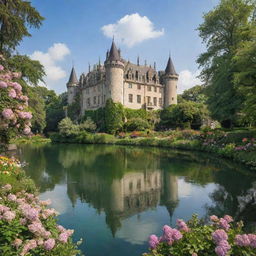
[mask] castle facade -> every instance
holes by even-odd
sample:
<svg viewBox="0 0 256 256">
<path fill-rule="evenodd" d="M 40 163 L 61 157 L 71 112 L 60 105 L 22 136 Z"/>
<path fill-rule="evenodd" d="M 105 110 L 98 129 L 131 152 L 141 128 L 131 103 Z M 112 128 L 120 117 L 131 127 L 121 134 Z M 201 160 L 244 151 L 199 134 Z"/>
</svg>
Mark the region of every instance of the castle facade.
<svg viewBox="0 0 256 256">
<path fill-rule="evenodd" d="M 89 70 L 87 74 L 83 73 L 78 81 L 74 67 L 72 69 L 69 80 L 67 84 L 68 100 L 69 105 L 73 103 L 78 99 L 80 100 L 81 114 L 83 114 L 85 110 L 95 110 L 101 107 L 104 107 L 107 99 L 112 99 L 114 102 L 119 103 L 128 108 L 135 109 L 158 110 L 173 104 L 177 104 L 177 84 L 179 75 L 176 72 L 174 66 L 170 57 L 169 57 L 165 71 L 156 71 L 155 64 L 154 67 L 146 65 L 140 65 L 138 58 L 137 60 L 137 64 L 134 64 L 121 58 L 122 57 L 113 40 L 110 51 L 107 51 L 104 66 L 100 63 L 94 66 L 93 70 Z M 76 97 L 78 95 L 81 97 Z"/>
</svg>

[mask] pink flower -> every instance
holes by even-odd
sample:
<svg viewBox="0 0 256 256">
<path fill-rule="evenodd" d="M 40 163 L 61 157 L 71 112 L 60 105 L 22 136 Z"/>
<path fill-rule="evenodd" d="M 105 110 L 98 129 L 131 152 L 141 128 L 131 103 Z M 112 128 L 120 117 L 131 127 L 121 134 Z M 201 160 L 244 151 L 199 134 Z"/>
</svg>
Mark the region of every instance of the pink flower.
<svg viewBox="0 0 256 256">
<path fill-rule="evenodd" d="M 25 245 L 23 248 L 23 249 L 20 255 L 23 256 L 24 256 L 31 250 L 37 247 L 37 243 L 36 240 L 29 240 Z"/>
<path fill-rule="evenodd" d="M 155 249 L 159 243 L 159 240 L 157 236 L 155 235 L 151 235 L 149 238 L 149 245 L 151 249 Z"/>
<path fill-rule="evenodd" d="M 4 216 L 2 216 L 4 220 L 8 221 L 8 222 L 13 220 L 16 216 L 15 212 L 10 211 L 6 211 L 3 215 Z"/>
<path fill-rule="evenodd" d="M 31 130 L 30 127 L 26 126 L 23 130 L 23 133 L 26 135 L 30 134 Z"/>
<path fill-rule="evenodd" d="M 10 208 L 6 206 L 2 205 L 0 205 L 0 213 L 3 213 L 10 210 Z"/>
<path fill-rule="evenodd" d="M 248 237 L 250 241 L 250 245 L 252 248 L 256 248 L 256 234 L 248 234 Z"/>
<path fill-rule="evenodd" d="M 15 117 L 13 112 L 12 109 L 5 109 L 2 111 L 2 115 L 5 119 L 10 120 L 14 118 Z"/>
<path fill-rule="evenodd" d="M 216 254 L 219 256 L 226 256 L 228 252 L 231 248 L 228 242 L 229 241 L 223 240 L 222 240 L 215 249 Z"/>
<path fill-rule="evenodd" d="M 233 218 L 231 216 L 227 215 L 226 214 L 223 218 L 228 222 L 226 223 L 229 223 L 233 222 Z"/>
<path fill-rule="evenodd" d="M 32 221 L 34 221 L 38 219 L 39 217 L 39 210 L 30 206 L 29 204 L 22 204 L 24 205 L 20 205 L 19 208 L 24 216 L 25 217 L 29 220 Z"/>
<path fill-rule="evenodd" d="M 3 71 L 4 69 L 4 68 L 1 64 L 0 66 L 0 71 Z"/>
<path fill-rule="evenodd" d="M 20 247 L 21 243 L 22 245 L 22 240 L 17 238 L 13 241 L 13 246 L 17 248 Z"/>
<path fill-rule="evenodd" d="M 9 201 L 16 201 L 17 197 L 13 194 L 9 194 L 7 197 Z"/>
<path fill-rule="evenodd" d="M 10 89 L 9 92 L 8 96 L 12 98 L 16 98 L 17 95 L 15 90 L 14 89 Z"/>
<path fill-rule="evenodd" d="M 51 204 L 52 203 L 50 199 L 42 201 L 40 201 L 40 204 L 44 206 L 47 206 Z"/>
<path fill-rule="evenodd" d="M 8 86 L 6 82 L 2 81 L 0 81 L 0 88 L 7 88 Z"/>
<path fill-rule="evenodd" d="M 222 229 L 217 229 L 216 231 L 212 233 L 212 237 L 216 244 L 218 244 L 221 242 L 219 241 L 226 240 L 228 239 L 228 236 L 226 232 Z"/>
<path fill-rule="evenodd" d="M 187 225 L 182 219 L 178 219 L 176 222 L 177 225 L 179 230 L 182 231 L 188 232 L 189 230 L 188 226 Z"/>
<path fill-rule="evenodd" d="M 68 238 L 72 235 L 74 231 L 72 230 L 67 230 L 65 231 L 59 235 L 59 236 L 58 240 L 63 243 L 67 243 Z"/>
<path fill-rule="evenodd" d="M 22 90 L 22 87 L 19 83 L 15 82 L 13 84 L 14 89 L 18 91 L 19 92 L 23 91 Z"/>
<path fill-rule="evenodd" d="M 220 227 L 226 230 L 226 231 L 229 230 L 230 226 L 226 220 L 224 218 L 220 218 L 219 223 Z"/>
<path fill-rule="evenodd" d="M 58 224 L 57 229 L 61 232 L 65 232 L 66 230 L 63 226 L 59 225 Z"/>
<path fill-rule="evenodd" d="M 53 249 L 55 245 L 55 240 L 51 238 L 49 239 L 44 242 L 44 246 L 45 250 L 49 251 Z"/>
<path fill-rule="evenodd" d="M 236 235 L 235 240 L 235 244 L 237 244 L 239 246 L 249 246 L 250 244 L 250 240 L 248 236 L 249 235 L 243 234 L 245 235 Z"/>
<path fill-rule="evenodd" d="M 170 246 L 174 241 L 180 240 L 182 238 L 182 234 L 177 229 L 173 229 L 167 225 L 166 224 L 163 228 L 163 235 L 161 239 L 162 241 L 166 241 Z"/>
</svg>

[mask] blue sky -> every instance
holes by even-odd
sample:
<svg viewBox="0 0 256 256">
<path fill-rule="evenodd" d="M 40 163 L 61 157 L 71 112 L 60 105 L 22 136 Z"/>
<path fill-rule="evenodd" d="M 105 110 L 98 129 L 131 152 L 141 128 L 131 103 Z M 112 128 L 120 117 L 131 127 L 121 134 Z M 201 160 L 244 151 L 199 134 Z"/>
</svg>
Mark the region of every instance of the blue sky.
<svg viewBox="0 0 256 256">
<path fill-rule="evenodd" d="M 100 58 L 103 63 L 105 59 L 106 50 L 110 47 L 113 33 L 117 44 L 121 49 L 122 57 L 135 63 L 138 54 L 142 64 L 146 58 L 148 64 L 157 63 L 157 69 L 164 69 L 170 52 L 177 71 L 180 75 L 179 87 L 181 91 L 199 82 L 195 77 L 198 73 L 198 67 L 196 63 L 196 58 L 204 49 L 196 29 L 201 22 L 203 13 L 209 11 L 217 4 L 218 0 L 102 0 L 31 0 L 32 4 L 45 18 L 42 27 L 38 30 L 31 30 L 32 37 L 25 38 L 18 49 L 20 53 L 30 55 L 44 64 L 47 71 L 46 81 L 49 88 L 53 89 L 59 93 L 66 90 L 66 84 L 73 61 L 78 75 L 88 71 L 88 63 L 95 64 Z"/>
</svg>

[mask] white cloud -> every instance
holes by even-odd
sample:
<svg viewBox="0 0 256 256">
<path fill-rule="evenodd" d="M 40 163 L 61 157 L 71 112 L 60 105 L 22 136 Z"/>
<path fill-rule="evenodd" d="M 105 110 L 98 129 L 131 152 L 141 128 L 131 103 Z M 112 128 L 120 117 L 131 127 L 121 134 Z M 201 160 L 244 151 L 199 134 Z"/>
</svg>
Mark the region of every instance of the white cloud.
<svg viewBox="0 0 256 256">
<path fill-rule="evenodd" d="M 159 30 L 155 30 L 154 25 L 146 16 L 141 16 L 137 13 L 133 13 L 135 14 L 126 15 L 119 20 L 114 24 L 109 24 L 102 27 L 101 29 L 104 35 L 110 38 L 114 36 L 115 40 L 124 44 L 129 47 L 131 47 L 145 40 L 159 37 L 164 35 L 164 29 Z"/>
<path fill-rule="evenodd" d="M 63 78 L 67 75 L 65 71 L 59 66 L 57 62 L 62 61 L 66 56 L 70 54 L 70 50 L 69 49 L 65 44 L 61 43 L 56 43 L 50 47 L 46 53 L 39 51 L 34 51 L 32 55 L 30 57 L 34 60 L 38 60 L 44 66 L 46 75 L 45 79 L 44 79 L 47 85 L 55 82 Z"/>
<path fill-rule="evenodd" d="M 199 70 L 195 72 L 194 73 L 188 70 L 184 70 L 179 73 L 178 88 L 178 92 L 179 94 L 183 92 L 183 91 L 188 89 L 196 85 L 198 85 L 202 84 L 201 80 L 197 77 L 200 73 L 200 71 Z"/>
</svg>

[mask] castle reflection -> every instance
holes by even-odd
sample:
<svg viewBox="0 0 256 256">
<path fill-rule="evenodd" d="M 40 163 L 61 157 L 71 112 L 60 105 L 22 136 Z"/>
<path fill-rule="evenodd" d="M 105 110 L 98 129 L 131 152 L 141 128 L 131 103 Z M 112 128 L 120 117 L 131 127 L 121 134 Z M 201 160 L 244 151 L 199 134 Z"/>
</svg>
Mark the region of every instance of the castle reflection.
<svg viewBox="0 0 256 256">
<path fill-rule="evenodd" d="M 40 188 L 40 192 L 51 191 L 58 183 L 67 186 L 67 194 L 74 208 L 78 200 L 86 203 L 94 208 L 100 213 L 105 213 L 107 224 L 114 236 L 116 232 L 121 226 L 122 220 L 160 206 L 165 206 L 171 219 L 174 212 L 180 205 L 180 194 L 185 188 L 179 186 L 179 179 L 184 179 L 183 185 L 188 184 L 201 189 L 209 184 L 214 184 L 214 190 L 208 196 L 211 201 L 211 205 L 201 205 L 206 216 L 213 214 L 220 215 L 229 214 L 240 219 L 244 219 L 250 222 L 256 222 L 253 213 L 255 209 L 255 197 L 250 201 L 251 190 L 255 191 L 255 174 L 249 172 L 244 168 L 229 161 L 221 160 L 209 155 L 198 153 L 173 151 L 154 148 L 141 148 L 117 146 L 89 145 L 46 145 L 42 147 L 25 146 L 20 149 L 19 156 L 30 164 L 26 167 L 26 171 Z"/>
</svg>

